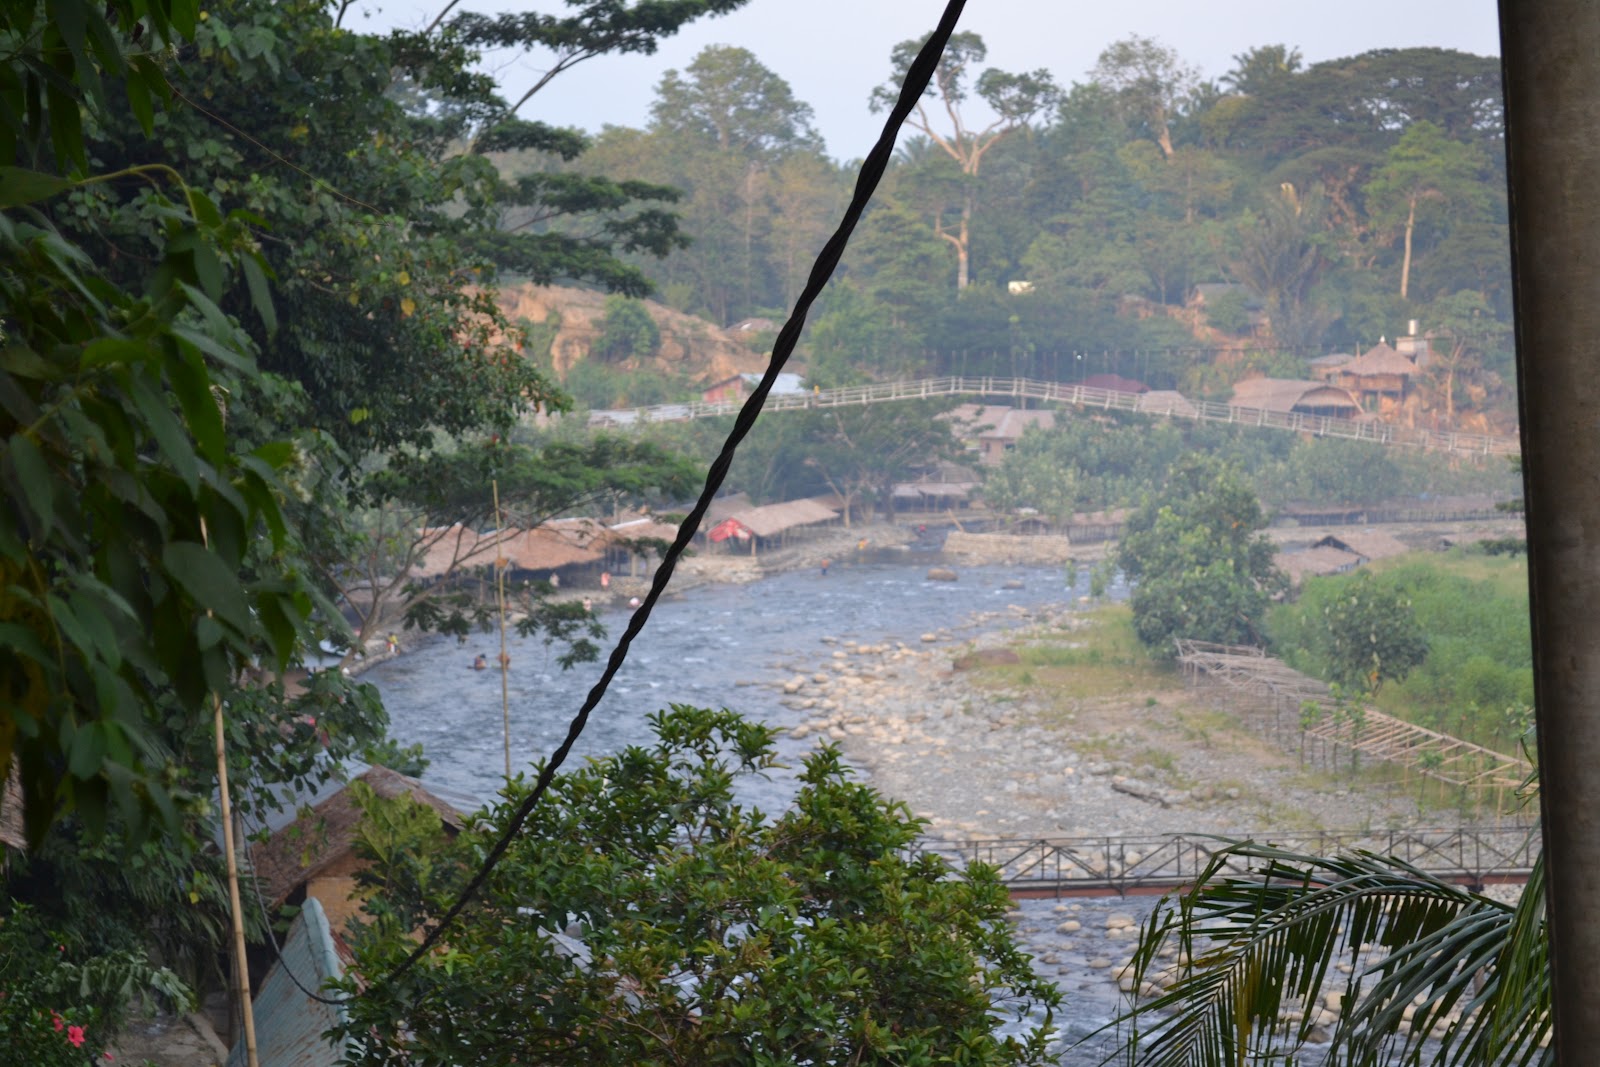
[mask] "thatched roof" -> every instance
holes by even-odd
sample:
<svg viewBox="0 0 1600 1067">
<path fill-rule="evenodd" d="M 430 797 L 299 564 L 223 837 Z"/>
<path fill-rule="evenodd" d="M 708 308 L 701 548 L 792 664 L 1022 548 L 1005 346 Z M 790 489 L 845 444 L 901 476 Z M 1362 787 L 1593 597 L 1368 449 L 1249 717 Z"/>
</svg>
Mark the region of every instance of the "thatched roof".
<svg viewBox="0 0 1600 1067">
<path fill-rule="evenodd" d="M 671 543 L 677 538 L 678 526 L 662 522 L 647 516 L 609 526 L 608 544 L 621 545 L 641 540 L 653 540 Z"/>
<path fill-rule="evenodd" d="M 1331 547 L 1353 553 L 1367 560 L 1374 560 L 1392 557 L 1411 551 L 1409 547 L 1387 532 L 1371 530 L 1364 530 L 1327 536 L 1316 542 L 1312 548 Z"/>
<path fill-rule="evenodd" d="M 1360 555 L 1330 546 L 1324 546 L 1291 553 L 1280 553 L 1276 559 L 1277 566 L 1288 575 L 1292 585 L 1299 585 L 1308 577 L 1343 573 L 1357 567 L 1361 561 Z"/>
<path fill-rule="evenodd" d="M 1387 344 L 1381 342 L 1358 357 L 1338 367 L 1338 374 L 1359 377 L 1392 375 L 1407 376 L 1417 374 L 1417 367 L 1412 361 Z"/>
<path fill-rule="evenodd" d="M 412 575 L 422 579 L 439 577 L 460 566 L 479 566 L 491 564 L 494 556 L 488 546 L 480 546 L 480 537 L 476 532 L 460 524 L 445 528 L 426 528 L 420 533 L 427 547 L 412 568 Z"/>
<path fill-rule="evenodd" d="M 592 519 L 562 519 L 548 522 L 527 531 L 508 531 L 499 550 L 516 570 L 554 570 L 567 566 L 594 563 L 604 558 L 604 550 L 611 539 L 609 530 L 602 524 Z"/>
<path fill-rule="evenodd" d="M 836 520 L 839 516 L 836 511 L 812 500 L 803 499 L 744 510 L 729 517 L 758 537 L 771 537 L 791 528 Z"/>
<path fill-rule="evenodd" d="M 1347 390 L 1312 381 L 1269 378 L 1250 378 L 1235 383 L 1231 404 L 1238 406 L 1287 414 L 1292 412 L 1319 413 L 1331 410 L 1356 414 L 1362 411 L 1359 403 Z"/>
<path fill-rule="evenodd" d="M 299 887 L 351 851 L 362 814 L 346 786 L 264 841 L 251 846 L 251 863 L 271 907 L 277 908 Z M 353 780 L 366 783 L 377 795 L 392 799 L 406 794 L 437 811 L 446 826 L 457 831 L 464 825 L 463 815 L 449 803 L 425 790 L 416 780 L 380 766 L 373 766 Z"/>
<path fill-rule="evenodd" d="M 741 491 L 714 499 L 708 506 L 702 528 L 709 528 L 738 513 L 752 508 L 752 503 L 748 494 Z"/>
</svg>

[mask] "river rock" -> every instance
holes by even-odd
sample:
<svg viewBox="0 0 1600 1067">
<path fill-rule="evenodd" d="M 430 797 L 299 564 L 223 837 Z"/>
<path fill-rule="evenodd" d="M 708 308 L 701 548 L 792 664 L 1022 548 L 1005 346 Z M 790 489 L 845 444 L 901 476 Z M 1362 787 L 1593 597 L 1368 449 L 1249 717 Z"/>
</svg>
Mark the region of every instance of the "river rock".
<svg viewBox="0 0 1600 1067">
<path fill-rule="evenodd" d="M 934 581 L 938 581 L 953 582 L 958 580 L 958 575 L 956 571 L 950 568 L 940 567 L 935 567 L 929 569 L 926 575 L 927 580 Z"/>
<path fill-rule="evenodd" d="M 1025 588 L 1025 583 L 1020 580 L 1012 579 L 1003 583 L 1002 588 L 1006 590 L 1020 590 Z"/>
<path fill-rule="evenodd" d="M 938 640 L 937 634 L 929 632 L 921 635 L 920 640 L 925 643 L 932 643 Z"/>
</svg>

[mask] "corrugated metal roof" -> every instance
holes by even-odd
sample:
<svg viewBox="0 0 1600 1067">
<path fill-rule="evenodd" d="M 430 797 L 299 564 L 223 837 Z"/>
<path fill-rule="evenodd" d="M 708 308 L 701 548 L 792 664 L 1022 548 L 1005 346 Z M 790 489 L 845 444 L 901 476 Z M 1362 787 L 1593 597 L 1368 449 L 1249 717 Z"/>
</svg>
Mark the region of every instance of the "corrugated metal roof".
<svg viewBox="0 0 1600 1067">
<path fill-rule="evenodd" d="M 345 1020 L 343 1009 L 311 999 L 295 984 L 295 978 L 309 990 L 318 990 L 326 980 L 342 975 L 331 929 L 321 905 L 315 898 L 308 898 L 282 942 L 279 961 L 272 967 L 253 1001 L 258 1061 L 265 1067 L 335 1067 L 343 1057 L 344 1043 L 332 1044 L 322 1034 Z M 246 1067 L 247 1051 L 242 1036 L 228 1056 L 227 1067 Z"/>
</svg>

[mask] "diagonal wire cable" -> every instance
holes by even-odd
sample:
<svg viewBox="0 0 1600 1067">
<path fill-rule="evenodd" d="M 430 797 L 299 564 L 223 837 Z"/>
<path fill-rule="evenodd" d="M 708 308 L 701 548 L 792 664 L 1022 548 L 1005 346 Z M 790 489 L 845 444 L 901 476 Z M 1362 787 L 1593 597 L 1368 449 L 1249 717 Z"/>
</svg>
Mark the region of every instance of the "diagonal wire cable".
<svg viewBox="0 0 1600 1067">
<path fill-rule="evenodd" d="M 837 229 L 818 254 L 808 279 L 776 341 L 767 371 L 743 406 L 718 455 L 709 466 L 705 485 L 657 570 L 646 598 L 635 612 L 609 658 L 607 666 L 571 722 L 565 738 L 546 763 L 533 786 L 456 900 L 406 959 L 372 985 L 375 989 L 395 980 L 428 954 L 469 904 L 519 834 L 573 748 L 625 660 L 635 637 L 641 632 L 730 468 L 736 449 L 752 429 L 777 378 L 795 348 L 810 309 L 831 278 L 858 223 L 887 168 L 902 125 L 930 83 L 946 45 L 963 11 L 965 0 L 948 0 L 941 19 L 909 68 L 897 100 L 874 147 L 863 162 L 853 195 Z"/>
</svg>

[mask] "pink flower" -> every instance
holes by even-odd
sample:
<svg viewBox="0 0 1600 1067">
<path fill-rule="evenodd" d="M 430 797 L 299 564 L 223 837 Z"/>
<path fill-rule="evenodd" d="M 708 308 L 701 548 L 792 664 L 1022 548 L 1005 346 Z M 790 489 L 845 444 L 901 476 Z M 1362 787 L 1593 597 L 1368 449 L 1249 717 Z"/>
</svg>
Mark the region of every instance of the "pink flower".
<svg viewBox="0 0 1600 1067">
<path fill-rule="evenodd" d="M 58 1013 L 52 1012 L 51 1016 L 55 1032 L 62 1031 L 64 1024 L 64 1020 Z"/>
<path fill-rule="evenodd" d="M 73 1025 L 66 1028 L 67 1036 L 68 1041 L 75 1047 L 81 1047 L 85 1040 L 85 1032 L 82 1026 Z"/>
<path fill-rule="evenodd" d="M 113 1061 L 115 1058 L 110 1051 L 105 1051 L 103 1054 L 105 1059 L 108 1061 Z"/>
</svg>

